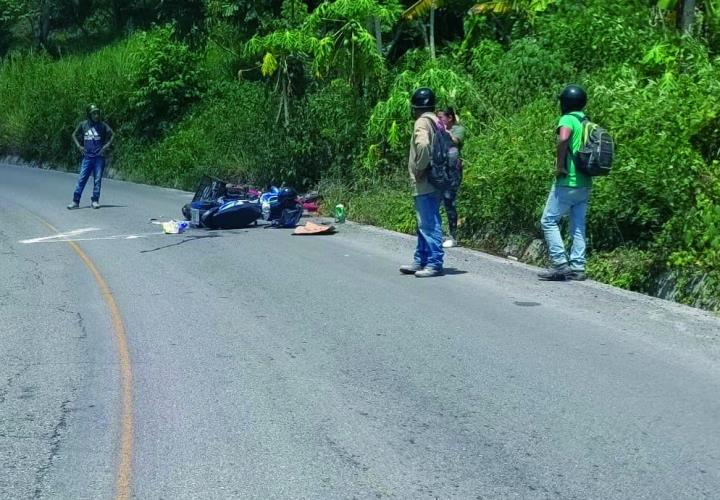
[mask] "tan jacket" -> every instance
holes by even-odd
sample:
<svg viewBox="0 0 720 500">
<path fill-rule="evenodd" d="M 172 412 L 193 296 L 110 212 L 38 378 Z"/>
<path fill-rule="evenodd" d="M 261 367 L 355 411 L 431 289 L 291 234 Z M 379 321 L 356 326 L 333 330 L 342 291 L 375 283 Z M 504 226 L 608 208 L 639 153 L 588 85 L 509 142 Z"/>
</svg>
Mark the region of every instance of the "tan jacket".
<svg viewBox="0 0 720 500">
<path fill-rule="evenodd" d="M 414 131 L 411 140 L 409 156 L 409 170 L 411 181 L 413 185 L 413 195 L 417 196 L 435 192 L 436 188 L 429 183 L 427 179 L 427 172 L 430 162 L 432 153 L 431 151 L 434 132 L 433 128 L 429 120 L 437 121 L 436 114 L 427 112 L 417 119 L 414 125 Z"/>
</svg>

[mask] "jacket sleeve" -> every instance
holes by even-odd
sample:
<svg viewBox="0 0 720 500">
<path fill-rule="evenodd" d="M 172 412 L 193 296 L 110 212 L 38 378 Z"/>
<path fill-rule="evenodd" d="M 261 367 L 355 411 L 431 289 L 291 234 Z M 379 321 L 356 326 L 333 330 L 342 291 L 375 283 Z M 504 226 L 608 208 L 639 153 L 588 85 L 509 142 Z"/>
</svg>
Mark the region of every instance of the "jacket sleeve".
<svg viewBox="0 0 720 500">
<path fill-rule="evenodd" d="M 426 170 L 430 164 L 431 150 L 431 139 L 433 131 L 428 119 L 421 119 L 416 121 L 413 136 L 415 155 L 412 165 L 412 171 L 416 174 L 420 174 Z"/>
</svg>

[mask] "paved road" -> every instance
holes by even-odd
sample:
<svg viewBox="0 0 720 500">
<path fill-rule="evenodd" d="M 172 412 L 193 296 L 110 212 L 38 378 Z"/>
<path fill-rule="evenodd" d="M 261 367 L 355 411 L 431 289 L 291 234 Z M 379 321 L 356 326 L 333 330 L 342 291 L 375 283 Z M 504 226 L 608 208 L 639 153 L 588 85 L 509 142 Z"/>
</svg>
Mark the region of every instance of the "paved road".
<svg viewBox="0 0 720 500">
<path fill-rule="evenodd" d="M 65 211 L 75 178 L 69 174 L 2 166 L 0 178 L 0 498 L 112 498 L 122 496 L 123 438 L 131 436 L 130 496 L 141 499 L 254 498 L 366 498 L 679 499 L 720 498 L 720 321 L 706 313 L 592 283 L 539 283 L 527 266 L 457 248 L 448 256 L 449 275 L 432 281 L 400 276 L 395 269 L 411 256 L 412 238 L 348 223 L 336 236 L 297 238 L 282 230 L 253 229 L 168 236 L 159 234 L 147 218 L 176 216 L 189 194 L 107 180 L 101 210 Z M 132 422 L 123 417 L 123 365 L 117 323 L 109 312 L 107 300 L 113 300 L 121 314 L 131 362 Z M 104 294 L 77 251 L 54 236 L 47 223 L 69 237 L 94 264 L 112 292 Z"/>
</svg>

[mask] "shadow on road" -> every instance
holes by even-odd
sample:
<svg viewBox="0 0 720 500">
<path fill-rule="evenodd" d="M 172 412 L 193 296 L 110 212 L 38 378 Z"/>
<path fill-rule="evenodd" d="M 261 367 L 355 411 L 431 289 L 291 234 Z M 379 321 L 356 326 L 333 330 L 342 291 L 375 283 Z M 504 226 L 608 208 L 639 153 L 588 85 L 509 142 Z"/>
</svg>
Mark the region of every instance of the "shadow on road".
<svg viewBox="0 0 720 500">
<path fill-rule="evenodd" d="M 100 205 L 99 209 L 114 208 L 127 208 L 127 206 L 125 205 Z M 84 205 L 86 206 L 80 206 L 76 208 L 72 209 L 72 211 L 83 210 L 91 210 L 93 206 L 89 205 Z"/>
<path fill-rule="evenodd" d="M 195 236 L 186 236 L 183 240 L 170 244 L 148 250 L 143 250 L 139 253 L 149 253 L 154 252 L 165 249 L 178 246 L 188 242 L 204 239 L 211 238 L 215 238 L 222 237 L 222 235 L 217 233 L 208 233 L 210 234 Z"/>
<path fill-rule="evenodd" d="M 445 275 L 451 275 L 449 276 L 456 275 L 461 275 L 469 273 L 467 271 L 459 270 L 455 268 L 445 268 L 443 271 Z"/>
</svg>

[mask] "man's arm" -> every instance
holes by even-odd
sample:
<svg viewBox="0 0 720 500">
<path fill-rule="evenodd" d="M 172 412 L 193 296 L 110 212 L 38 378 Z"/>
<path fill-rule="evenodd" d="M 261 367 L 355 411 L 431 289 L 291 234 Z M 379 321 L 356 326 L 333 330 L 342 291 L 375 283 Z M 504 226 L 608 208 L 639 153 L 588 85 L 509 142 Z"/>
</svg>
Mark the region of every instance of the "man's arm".
<svg viewBox="0 0 720 500">
<path fill-rule="evenodd" d="M 412 170 L 417 181 L 423 179 L 430 162 L 431 150 L 431 126 L 427 118 L 416 122 L 413 136 L 413 140 L 416 147 L 416 156 Z"/>
<path fill-rule="evenodd" d="M 556 176 L 564 176 L 568 174 L 566 166 L 567 164 L 567 158 L 569 147 L 569 143 L 572 131 L 569 127 L 560 127 L 558 131 L 557 156 L 556 157 Z"/>
<path fill-rule="evenodd" d="M 107 150 L 111 145 L 113 141 L 115 136 L 114 132 L 110 127 L 110 126 L 105 123 L 104 125 L 106 129 L 106 131 L 109 135 L 109 138 L 107 142 L 103 145 L 102 150 L 103 151 Z"/>
<path fill-rule="evenodd" d="M 82 151 L 84 151 L 84 147 L 79 143 L 78 136 L 80 136 L 82 132 L 82 123 L 80 123 L 75 130 L 72 135 L 73 140 L 76 146 Z"/>
</svg>

